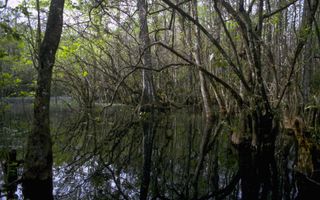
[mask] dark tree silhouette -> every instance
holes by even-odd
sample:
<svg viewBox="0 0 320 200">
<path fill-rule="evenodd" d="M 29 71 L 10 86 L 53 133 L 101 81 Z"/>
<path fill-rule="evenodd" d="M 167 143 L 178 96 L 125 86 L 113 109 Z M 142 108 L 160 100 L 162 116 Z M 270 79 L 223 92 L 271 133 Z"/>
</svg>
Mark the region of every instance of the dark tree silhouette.
<svg viewBox="0 0 320 200">
<path fill-rule="evenodd" d="M 52 167 L 53 163 L 52 152 L 52 144 L 50 132 L 50 120 L 49 116 L 50 100 L 50 92 L 53 66 L 55 61 L 55 55 L 59 44 L 62 31 L 64 0 L 52 0 L 50 6 L 45 35 L 40 47 L 37 71 L 38 69 L 38 77 L 34 105 L 34 118 L 32 131 L 28 138 L 27 150 L 25 160 L 23 179 L 23 192 L 25 199 L 44 199 L 48 200 L 53 199 L 52 188 L 53 190 L 52 179 Z"/>
</svg>

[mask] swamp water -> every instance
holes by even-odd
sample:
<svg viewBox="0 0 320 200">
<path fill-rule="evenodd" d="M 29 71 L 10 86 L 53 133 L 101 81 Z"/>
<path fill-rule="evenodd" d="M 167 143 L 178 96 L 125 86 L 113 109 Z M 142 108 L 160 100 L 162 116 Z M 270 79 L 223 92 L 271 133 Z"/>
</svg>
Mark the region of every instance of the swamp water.
<svg viewBox="0 0 320 200">
<path fill-rule="evenodd" d="M 228 123 L 222 121 L 216 122 L 211 134 L 208 138 L 203 139 L 204 121 L 202 114 L 191 109 L 183 109 L 172 112 L 139 113 L 132 107 L 121 105 L 115 105 L 105 108 L 79 110 L 76 106 L 70 106 L 70 99 L 54 99 L 51 104 L 51 132 L 53 140 L 54 164 L 53 175 L 55 198 L 64 200 L 97 199 L 139 199 L 140 191 L 147 190 L 149 199 L 193 199 L 228 199 L 233 200 L 242 199 L 241 182 L 239 171 L 238 157 L 239 153 L 230 143 L 230 136 L 232 131 Z M 21 101 L 16 99 L 7 103 L 7 108 L 1 115 L 0 139 L 1 163 L 5 162 L 7 152 L 13 149 L 17 150 L 17 160 L 21 160 L 25 151 L 26 136 L 30 130 L 32 119 L 32 101 Z M 269 185 L 260 182 L 263 193 L 267 187 L 267 194 L 260 194 L 259 199 L 271 199 L 276 192 L 279 199 L 296 199 L 298 192 L 292 168 L 294 161 L 294 148 L 288 147 L 291 152 L 292 158 L 288 157 L 284 160 L 278 161 L 280 170 L 274 170 L 280 174 L 272 175 L 278 177 L 278 184 Z M 2 163 L 0 173 L 0 185 L 4 185 L 6 176 Z M 22 200 L 21 187 L 19 184 L 16 193 L 18 198 Z M 17 169 L 18 178 L 22 173 L 22 169 Z M 260 177 L 254 177 L 258 183 Z M 5 193 L 1 193 L 3 200 Z M 205 143 L 207 148 L 202 148 Z"/>
</svg>

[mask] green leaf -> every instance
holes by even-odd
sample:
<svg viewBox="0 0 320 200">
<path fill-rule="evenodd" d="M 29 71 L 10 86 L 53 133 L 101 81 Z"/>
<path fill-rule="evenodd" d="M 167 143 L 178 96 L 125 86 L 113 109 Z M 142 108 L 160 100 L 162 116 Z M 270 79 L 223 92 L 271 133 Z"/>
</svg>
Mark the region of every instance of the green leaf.
<svg viewBox="0 0 320 200">
<path fill-rule="evenodd" d="M 87 77 L 88 73 L 87 71 L 83 71 L 82 75 L 83 77 Z"/>
<path fill-rule="evenodd" d="M 22 80 L 18 78 L 15 79 L 15 84 L 17 84 L 21 83 Z"/>
</svg>

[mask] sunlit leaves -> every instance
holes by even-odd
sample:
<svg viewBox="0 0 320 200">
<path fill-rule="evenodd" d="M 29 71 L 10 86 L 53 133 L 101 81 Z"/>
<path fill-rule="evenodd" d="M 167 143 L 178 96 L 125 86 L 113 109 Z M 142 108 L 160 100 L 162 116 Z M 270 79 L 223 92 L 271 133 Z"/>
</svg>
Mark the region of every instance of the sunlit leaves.
<svg viewBox="0 0 320 200">
<path fill-rule="evenodd" d="M 35 94 L 35 92 L 33 91 L 20 91 L 18 96 L 23 97 L 33 97 Z"/>
<path fill-rule="evenodd" d="M 88 71 L 84 70 L 82 74 L 83 77 L 87 77 L 88 75 Z"/>
<path fill-rule="evenodd" d="M 0 86 L 2 95 L 7 96 L 30 96 L 29 92 L 30 93 L 33 87 L 31 82 L 33 78 L 33 63 L 30 57 L 30 55 L 26 48 L 25 42 L 23 41 L 20 33 L 18 33 L 18 26 L 12 27 L 4 23 L 0 23 L 0 65 L 1 69 L 0 78 Z M 23 92 L 27 93 L 29 94 L 23 94 Z"/>
<path fill-rule="evenodd" d="M 9 91 L 11 91 L 15 88 L 21 84 L 21 79 L 14 77 L 12 74 L 8 73 L 1 73 L 0 76 L 0 88 L 2 88 L 2 91 L 7 93 L 7 95 L 13 95 L 16 94 Z"/>
<path fill-rule="evenodd" d="M 73 57 L 77 52 L 81 46 L 81 43 L 79 42 L 72 42 L 72 43 L 67 41 L 67 42 L 64 43 L 66 44 L 62 44 L 59 49 L 57 53 L 57 58 L 64 60 L 68 60 L 66 59 Z"/>
<path fill-rule="evenodd" d="M 7 73 L 4 73 L 0 74 L 0 87 L 4 87 L 11 84 L 13 81 L 14 83 L 14 80 L 12 74 Z"/>
</svg>

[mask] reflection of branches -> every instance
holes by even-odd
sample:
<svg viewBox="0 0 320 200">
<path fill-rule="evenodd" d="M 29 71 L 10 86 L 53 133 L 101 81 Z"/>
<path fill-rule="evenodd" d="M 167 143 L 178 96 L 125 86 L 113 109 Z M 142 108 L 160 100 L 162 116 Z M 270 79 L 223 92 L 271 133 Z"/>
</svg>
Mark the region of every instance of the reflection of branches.
<svg viewBox="0 0 320 200">
<path fill-rule="evenodd" d="M 98 176 L 102 175 L 107 182 L 111 176 L 116 186 L 114 189 L 122 195 L 124 199 L 129 199 L 128 195 L 124 186 L 120 184 L 124 177 L 118 177 L 117 171 L 122 171 L 122 168 L 128 164 L 127 158 L 122 160 L 123 154 L 129 152 L 125 149 L 137 149 L 131 147 L 132 144 L 125 145 L 123 141 L 128 141 L 123 137 L 128 136 L 130 128 L 134 126 L 136 122 L 131 118 L 127 116 L 126 117 L 127 122 L 123 122 L 123 120 L 115 119 L 113 123 L 105 121 L 108 126 L 107 133 L 103 133 L 102 138 L 95 134 L 91 137 L 95 137 L 99 144 L 94 143 L 94 147 L 91 147 L 93 141 L 86 138 L 89 132 L 96 121 L 96 117 L 84 113 L 72 123 L 68 123 L 69 127 L 66 131 L 70 136 L 65 140 L 68 142 L 65 147 L 62 148 L 62 155 L 67 152 L 72 154 L 73 159 L 70 160 L 66 166 L 62 166 L 63 171 L 61 172 L 65 178 L 64 183 L 71 190 L 67 191 L 60 190 L 68 195 L 63 194 L 63 196 L 72 196 L 78 190 L 80 190 L 81 194 L 96 195 L 91 192 L 96 190 L 90 181 L 94 179 L 98 173 Z M 73 180 L 72 177 L 75 177 L 76 185 L 72 185 L 72 181 L 70 188 L 68 182 Z M 119 165 L 114 168 L 110 165 L 121 162 Z M 116 194 L 111 191 L 109 195 L 113 196 Z M 91 127 L 87 128 L 83 128 L 83 124 Z M 88 173 L 83 170 L 87 168 L 90 172 Z M 101 131 L 106 129 L 99 126 Z M 98 155 L 99 161 L 95 159 Z M 81 191 L 83 189 L 91 191 Z M 80 176 L 81 180 L 76 179 Z M 133 144 L 137 144 L 134 140 Z M 130 151 L 129 155 L 133 153 Z"/>
<path fill-rule="evenodd" d="M 119 177 L 117 178 L 114 172 L 114 170 L 112 170 L 110 166 L 106 166 L 105 164 L 106 169 L 110 172 L 116 186 L 118 190 L 124 199 L 129 200 L 129 199 L 125 193 L 123 192 L 120 181 L 119 182 Z"/>
<path fill-rule="evenodd" d="M 311 177 L 310 178 L 307 174 L 303 173 L 299 172 L 301 171 L 295 170 L 294 170 L 297 174 L 298 175 L 302 178 L 304 178 L 307 182 L 307 183 L 317 186 L 319 189 L 320 187 L 320 182 L 319 182 L 315 180 Z"/>
<path fill-rule="evenodd" d="M 7 6 L 7 4 L 8 0 L 5 0 L 4 6 L 3 4 L 2 6 L 1 4 L 0 9 L 8 7 Z"/>
<path fill-rule="evenodd" d="M 230 182 L 226 187 L 220 190 L 207 195 L 205 195 L 199 198 L 198 200 L 205 200 L 214 198 L 217 199 L 225 199 L 225 197 L 229 195 L 234 189 L 238 183 L 240 179 L 240 173 L 239 170 Z"/>
</svg>

